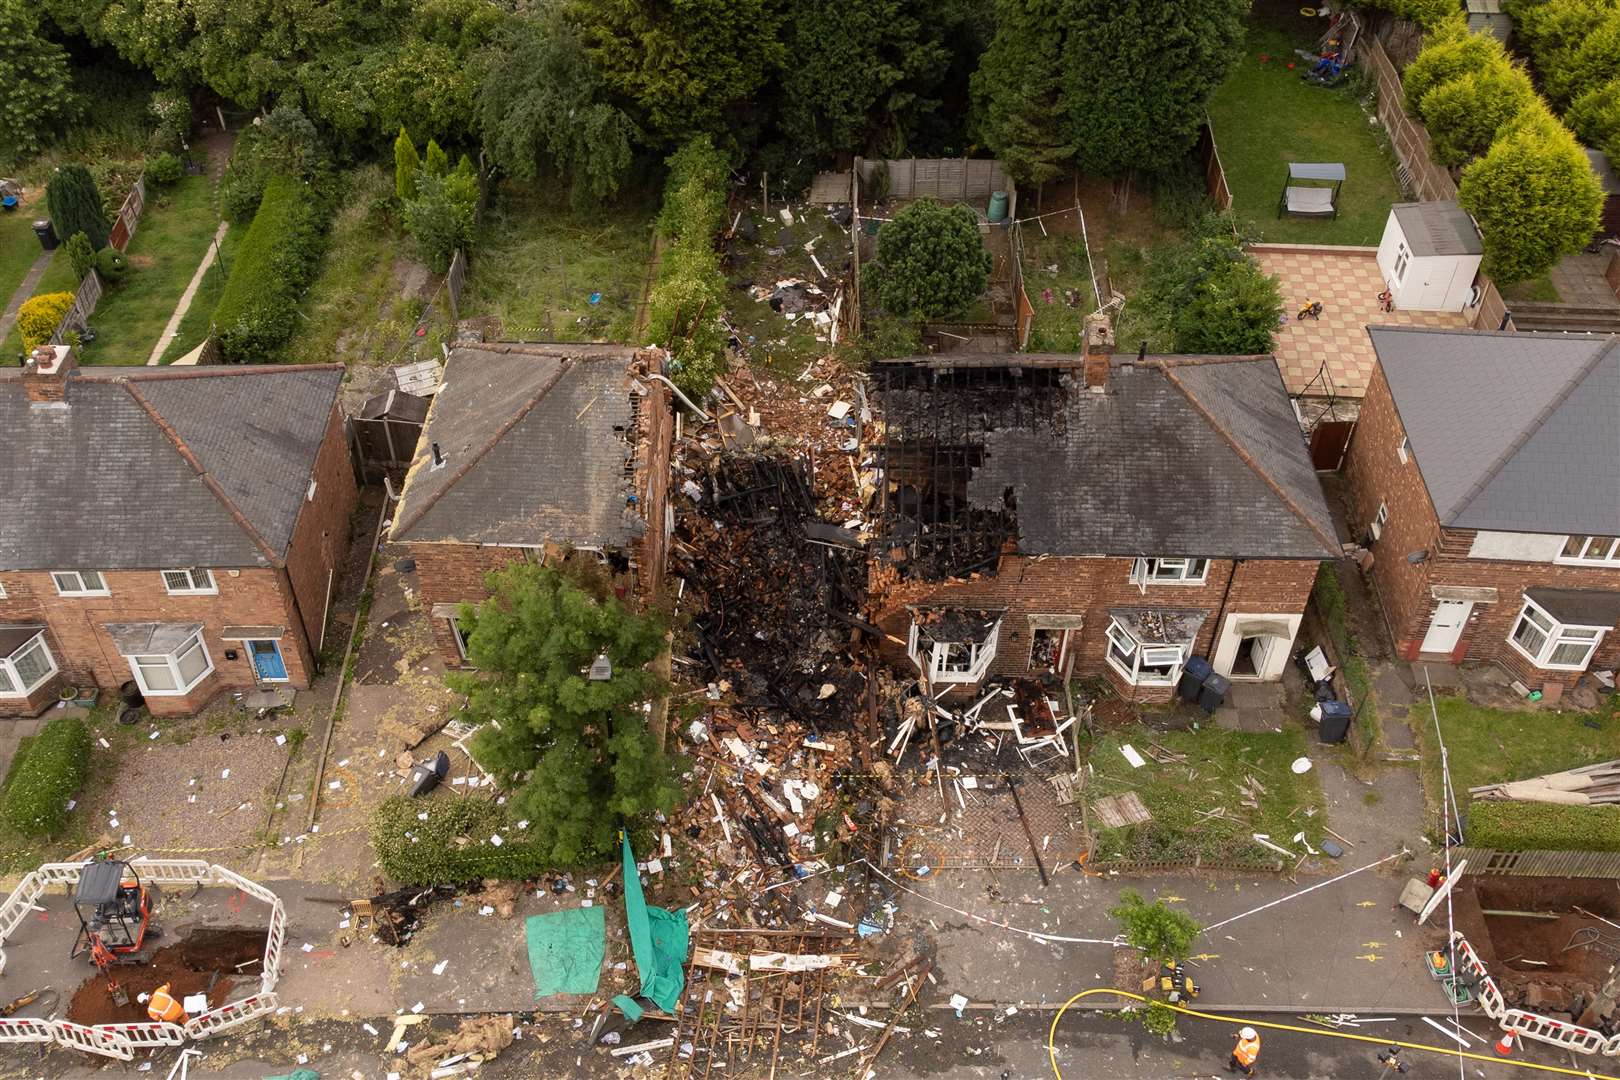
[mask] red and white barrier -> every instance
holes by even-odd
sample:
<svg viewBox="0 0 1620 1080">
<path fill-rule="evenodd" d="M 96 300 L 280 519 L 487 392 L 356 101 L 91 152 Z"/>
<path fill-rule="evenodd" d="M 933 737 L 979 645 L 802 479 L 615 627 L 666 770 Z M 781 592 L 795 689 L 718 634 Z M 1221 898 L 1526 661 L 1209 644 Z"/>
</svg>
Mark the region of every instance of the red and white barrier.
<svg viewBox="0 0 1620 1080">
<path fill-rule="evenodd" d="M 1529 1038 L 1580 1053 L 1620 1057 L 1620 1035 L 1606 1036 L 1600 1031 L 1519 1009 L 1508 1009 L 1496 981 L 1489 976 L 1483 963 L 1461 933 L 1454 931 L 1451 938 L 1454 953 L 1470 972 L 1480 977 L 1478 992 L 1479 1003 L 1488 1017 L 1498 1021 L 1501 1029 L 1521 1038 Z"/>
</svg>

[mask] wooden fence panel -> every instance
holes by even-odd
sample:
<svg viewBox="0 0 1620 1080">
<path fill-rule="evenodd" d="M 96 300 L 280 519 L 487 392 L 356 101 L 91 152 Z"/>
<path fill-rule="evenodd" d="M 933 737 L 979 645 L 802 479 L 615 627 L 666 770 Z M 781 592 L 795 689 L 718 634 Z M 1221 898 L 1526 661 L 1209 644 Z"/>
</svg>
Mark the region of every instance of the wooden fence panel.
<svg viewBox="0 0 1620 1080">
<path fill-rule="evenodd" d="M 1204 166 L 1206 192 L 1213 203 L 1221 210 L 1229 210 L 1232 205 L 1232 197 L 1219 156 L 1211 124 L 1207 117 L 1200 128 L 1198 150 Z"/>
<path fill-rule="evenodd" d="M 134 235 L 141 213 L 144 208 L 144 174 L 135 183 L 122 205 L 109 237 L 109 245 L 122 252 L 127 250 L 128 246 Z"/>
<path fill-rule="evenodd" d="M 58 325 L 50 340 L 53 345 L 66 344 L 69 332 L 82 333 L 103 292 L 103 285 L 96 270 L 91 269 L 76 292 L 73 304 Z"/>
<path fill-rule="evenodd" d="M 454 252 L 447 276 L 447 289 L 453 320 L 459 320 L 460 303 L 467 270 L 466 258 L 462 249 L 458 248 Z"/>
</svg>

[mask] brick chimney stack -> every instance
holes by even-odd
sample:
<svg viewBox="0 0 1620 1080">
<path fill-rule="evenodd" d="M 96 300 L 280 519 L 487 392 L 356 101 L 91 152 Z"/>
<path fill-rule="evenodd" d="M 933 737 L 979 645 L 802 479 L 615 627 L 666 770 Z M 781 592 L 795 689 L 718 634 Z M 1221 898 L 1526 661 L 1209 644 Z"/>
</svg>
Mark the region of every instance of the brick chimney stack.
<svg viewBox="0 0 1620 1080">
<path fill-rule="evenodd" d="M 23 379 L 28 400 L 34 403 L 59 403 L 65 401 L 67 379 L 77 366 L 76 352 L 70 346 L 44 344 L 37 347 L 24 364 Z"/>
<path fill-rule="evenodd" d="M 1110 365 L 1115 343 L 1113 330 L 1108 314 L 1101 310 L 1086 317 L 1083 341 L 1083 375 L 1086 386 L 1094 392 L 1101 393 L 1106 391 L 1109 375 Z"/>
</svg>

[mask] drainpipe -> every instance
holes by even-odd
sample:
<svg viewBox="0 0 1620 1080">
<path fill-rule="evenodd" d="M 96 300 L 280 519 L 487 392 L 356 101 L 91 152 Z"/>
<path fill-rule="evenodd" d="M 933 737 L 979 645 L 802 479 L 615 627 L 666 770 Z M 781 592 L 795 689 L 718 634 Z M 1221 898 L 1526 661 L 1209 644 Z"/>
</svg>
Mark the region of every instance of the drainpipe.
<svg viewBox="0 0 1620 1080">
<path fill-rule="evenodd" d="M 1213 667 L 1214 656 L 1218 651 L 1220 640 L 1224 631 L 1224 617 L 1233 584 L 1239 568 L 1246 560 L 1234 557 L 1232 569 L 1225 587 L 1218 611 L 1215 627 L 1215 632 L 1212 638 L 1210 662 Z"/>
<path fill-rule="evenodd" d="M 712 417 L 696 405 L 672 382 L 662 374 L 654 373 L 648 373 L 646 377 L 664 383 L 689 409 L 697 414 L 706 422 L 712 421 Z"/>
</svg>

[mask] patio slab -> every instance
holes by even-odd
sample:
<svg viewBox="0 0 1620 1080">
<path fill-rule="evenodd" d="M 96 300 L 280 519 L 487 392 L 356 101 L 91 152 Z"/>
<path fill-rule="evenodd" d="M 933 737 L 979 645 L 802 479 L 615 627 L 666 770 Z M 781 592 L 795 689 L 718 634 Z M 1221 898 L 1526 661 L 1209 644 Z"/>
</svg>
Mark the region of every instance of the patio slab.
<svg viewBox="0 0 1620 1080">
<path fill-rule="evenodd" d="M 1248 249 L 1265 271 L 1278 277 L 1283 301 L 1283 319 L 1273 351 L 1289 392 L 1317 397 L 1363 398 L 1376 368 L 1376 355 L 1366 329 L 1370 325 L 1382 325 L 1460 328 L 1470 325 L 1464 313 L 1421 311 L 1382 312 L 1377 299 L 1385 287 L 1372 247 L 1254 244 Z M 1295 319 L 1296 312 L 1308 300 L 1320 301 L 1324 307 L 1319 318 Z"/>
</svg>

